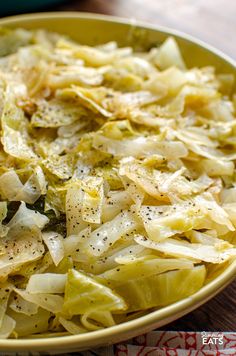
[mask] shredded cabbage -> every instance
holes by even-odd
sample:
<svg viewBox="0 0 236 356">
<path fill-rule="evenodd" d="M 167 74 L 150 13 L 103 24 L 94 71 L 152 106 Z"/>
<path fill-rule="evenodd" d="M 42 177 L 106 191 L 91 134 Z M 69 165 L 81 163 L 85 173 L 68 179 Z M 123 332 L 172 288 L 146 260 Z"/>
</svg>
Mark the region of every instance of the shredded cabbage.
<svg viewBox="0 0 236 356">
<path fill-rule="evenodd" d="M 115 41 L 95 46 L 82 45 L 62 35 L 41 30 L 0 29 L 0 293 L 0 338 L 17 337 L 46 337 L 82 333 L 112 326 L 178 301 L 195 293 L 207 283 L 216 270 L 220 271 L 236 258 L 236 179 L 235 168 L 236 152 L 235 97 L 232 93 L 234 75 L 217 73 L 212 66 L 187 68 L 177 42 L 173 37 L 168 38 L 159 46 L 154 46 L 148 51 L 136 50 L 130 47 L 119 48 Z"/>
</svg>

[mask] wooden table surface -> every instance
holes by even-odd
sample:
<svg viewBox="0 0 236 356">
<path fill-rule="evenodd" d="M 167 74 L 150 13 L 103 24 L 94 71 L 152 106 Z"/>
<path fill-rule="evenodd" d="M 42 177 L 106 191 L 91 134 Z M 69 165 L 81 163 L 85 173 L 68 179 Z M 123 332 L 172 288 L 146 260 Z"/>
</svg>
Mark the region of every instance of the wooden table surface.
<svg viewBox="0 0 236 356">
<path fill-rule="evenodd" d="M 186 32 L 199 38 L 220 49 L 229 55 L 236 59 L 236 43 L 235 39 L 236 25 L 236 0 L 128 0 L 76 0 L 74 1 L 69 1 L 65 4 L 54 8 L 56 10 L 71 10 L 86 11 L 132 18 L 170 27 Z M 216 297 L 201 307 L 178 320 L 166 326 L 165 330 L 222 331 L 236 331 L 236 280 Z"/>
</svg>

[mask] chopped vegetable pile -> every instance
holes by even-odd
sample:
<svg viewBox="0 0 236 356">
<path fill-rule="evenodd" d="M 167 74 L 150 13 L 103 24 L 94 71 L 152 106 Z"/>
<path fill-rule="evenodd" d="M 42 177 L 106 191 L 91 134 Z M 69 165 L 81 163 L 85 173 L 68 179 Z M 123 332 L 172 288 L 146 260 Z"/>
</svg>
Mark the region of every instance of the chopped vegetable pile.
<svg viewBox="0 0 236 356">
<path fill-rule="evenodd" d="M 66 37 L 41 30 L 33 31 L 0 29 L 0 139 L 0 338 L 27 337 L 37 334 L 45 336 L 77 334 L 112 326 L 182 299 L 198 291 L 221 266 L 232 261 L 236 255 L 236 173 L 235 169 L 236 151 L 236 100 L 231 94 L 234 77 L 229 74 L 216 74 L 213 67 L 187 69 L 177 44 L 173 38 L 169 38 L 159 47 L 146 52 L 136 51 L 129 47 L 119 49 L 115 42 L 93 47 L 78 44 Z"/>
</svg>

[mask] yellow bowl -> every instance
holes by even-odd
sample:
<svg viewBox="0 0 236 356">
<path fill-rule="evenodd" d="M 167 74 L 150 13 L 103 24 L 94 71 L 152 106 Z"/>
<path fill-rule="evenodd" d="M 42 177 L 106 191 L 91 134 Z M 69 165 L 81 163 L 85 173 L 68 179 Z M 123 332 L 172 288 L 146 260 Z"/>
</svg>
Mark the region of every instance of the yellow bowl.
<svg viewBox="0 0 236 356">
<path fill-rule="evenodd" d="M 188 67 L 212 65 L 219 72 L 236 74 L 236 63 L 220 52 L 197 40 L 173 30 L 129 20 L 95 14 L 60 12 L 62 13 L 51 13 L 24 15 L 0 19 L 0 26 L 21 27 L 28 29 L 43 28 L 65 34 L 82 43 L 92 45 L 114 40 L 121 45 L 131 45 L 137 47 L 149 48 L 164 41 L 170 35 L 174 36 L 179 44 Z M 41 338 L 14 340 L 0 340 L 0 352 L 30 352 L 39 351 L 52 354 L 77 351 L 90 348 L 119 342 L 149 331 L 171 322 L 195 309 L 217 294 L 228 284 L 232 281 L 236 274 L 236 260 L 217 269 L 208 283 L 200 290 L 192 296 L 138 318 L 110 328 L 79 335 L 48 338 Z"/>
</svg>

